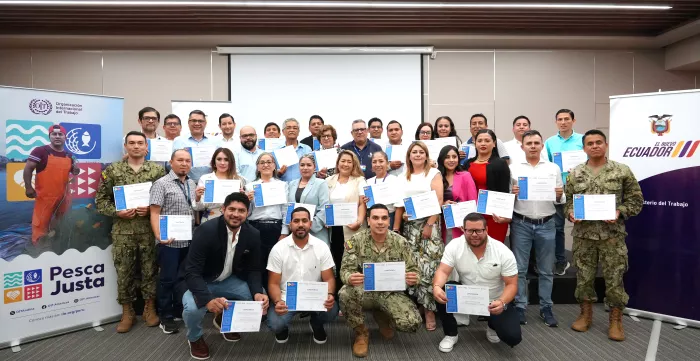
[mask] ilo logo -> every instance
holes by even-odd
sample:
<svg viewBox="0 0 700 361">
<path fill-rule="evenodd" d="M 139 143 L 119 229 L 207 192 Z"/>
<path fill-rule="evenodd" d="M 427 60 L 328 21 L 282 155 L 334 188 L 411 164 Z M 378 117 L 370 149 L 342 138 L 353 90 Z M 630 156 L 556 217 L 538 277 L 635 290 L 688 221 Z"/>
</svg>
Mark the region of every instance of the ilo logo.
<svg viewBox="0 0 700 361">
<path fill-rule="evenodd" d="M 32 99 L 29 104 L 29 108 L 32 113 L 37 114 L 41 114 L 46 115 L 50 114 L 53 108 L 52 104 L 49 100 L 43 99 Z"/>
<path fill-rule="evenodd" d="M 69 123 L 60 123 L 67 130 L 65 147 L 78 159 L 101 159 L 101 126 L 97 124 Z"/>
</svg>

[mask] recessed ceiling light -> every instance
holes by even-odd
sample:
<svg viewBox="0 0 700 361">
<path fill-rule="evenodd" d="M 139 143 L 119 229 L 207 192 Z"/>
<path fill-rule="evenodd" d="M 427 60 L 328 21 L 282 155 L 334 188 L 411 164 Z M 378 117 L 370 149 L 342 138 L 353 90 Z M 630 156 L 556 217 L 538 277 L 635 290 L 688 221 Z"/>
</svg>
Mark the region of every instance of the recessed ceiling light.
<svg viewBox="0 0 700 361">
<path fill-rule="evenodd" d="M 132 1 L 56 1 L 11 0 L 7 1 L 0 1 L 0 5 L 42 5 L 65 6 L 173 6 L 206 7 L 222 6 L 235 7 L 268 7 L 291 8 L 402 8 L 437 9 L 455 9 L 459 8 L 490 9 L 560 9 L 583 10 L 669 10 L 673 6 L 658 5 L 611 4 L 533 3 L 448 3 L 418 2 L 378 2 L 356 1 L 230 1 L 178 1 L 174 0 Z"/>
</svg>

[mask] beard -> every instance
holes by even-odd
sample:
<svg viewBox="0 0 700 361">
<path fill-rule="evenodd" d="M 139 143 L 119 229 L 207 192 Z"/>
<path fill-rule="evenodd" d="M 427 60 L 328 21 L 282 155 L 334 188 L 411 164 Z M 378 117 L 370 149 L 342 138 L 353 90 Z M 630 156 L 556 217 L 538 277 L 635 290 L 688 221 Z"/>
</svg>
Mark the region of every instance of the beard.
<svg viewBox="0 0 700 361">
<path fill-rule="evenodd" d="M 292 233 L 295 239 L 304 239 L 308 234 L 308 230 L 304 229 L 298 229 L 294 231 Z"/>
<path fill-rule="evenodd" d="M 249 151 L 253 149 L 255 146 L 257 142 L 258 141 L 249 141 L 249 140 L 241 143 L 242 147 Z"/>
</svg>

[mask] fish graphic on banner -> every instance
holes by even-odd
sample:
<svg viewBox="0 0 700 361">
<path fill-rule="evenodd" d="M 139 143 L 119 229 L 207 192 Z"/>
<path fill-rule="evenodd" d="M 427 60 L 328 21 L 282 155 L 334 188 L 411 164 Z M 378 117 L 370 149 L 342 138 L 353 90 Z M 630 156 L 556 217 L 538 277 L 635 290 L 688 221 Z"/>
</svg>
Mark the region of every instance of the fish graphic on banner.
<svg viewBox="0 0 700 361">
<path fill-rule="evenodd" d="M 59 123 L 67 130 L 65 147 L 78 159 L 101 159 L 101 126 L 97 124 L 69 123 Z"/>
</svg>

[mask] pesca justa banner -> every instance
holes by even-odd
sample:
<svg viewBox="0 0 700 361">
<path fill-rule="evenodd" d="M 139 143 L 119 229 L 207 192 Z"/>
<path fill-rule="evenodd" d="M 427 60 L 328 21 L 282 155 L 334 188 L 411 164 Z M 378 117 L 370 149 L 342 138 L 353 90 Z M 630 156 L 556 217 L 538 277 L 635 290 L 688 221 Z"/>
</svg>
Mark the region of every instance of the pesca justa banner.
<svg viewBox="0 0 700 361">
<path fill-rule="evenodd" d="M 629 268 L 624 280 L 625 287 L 630 297 L 628 308 L 696 321 L 700 320 L 700 307 L 693 301 L 700 298 L 700 226 L 698 216 L 700 209 L 700 193 L 696 191 L 700 176 L 700 90 L 654 93 L 614 97 L 610 98 L 610 137 L 609 158 L 630 166 L 639 182 L 644 195 L 644 205 L 640 214 L 626 221 Z"/>
<path fill-rule="evenodd" d="M 0 203 L 0 273 L 3 277 L 3 301 L 0 307 L 0 349 L 76 329 L 88 327 L 112 320 L 122 312 L 116 300 L 116 273 L 112 260 L 110 238 L 111 220 L 97 213 L 94 201 L 104 167 L 122 157 L 123 98 L 0 86 Z M 66 134 L 62 141 L 49 133 L 49 128 Z M 62 147 L 70 156 L 66 157 L 59 151 Z M 27 187 L 26 180 L 31 180 L 31 186 Z"/>
</svg>

